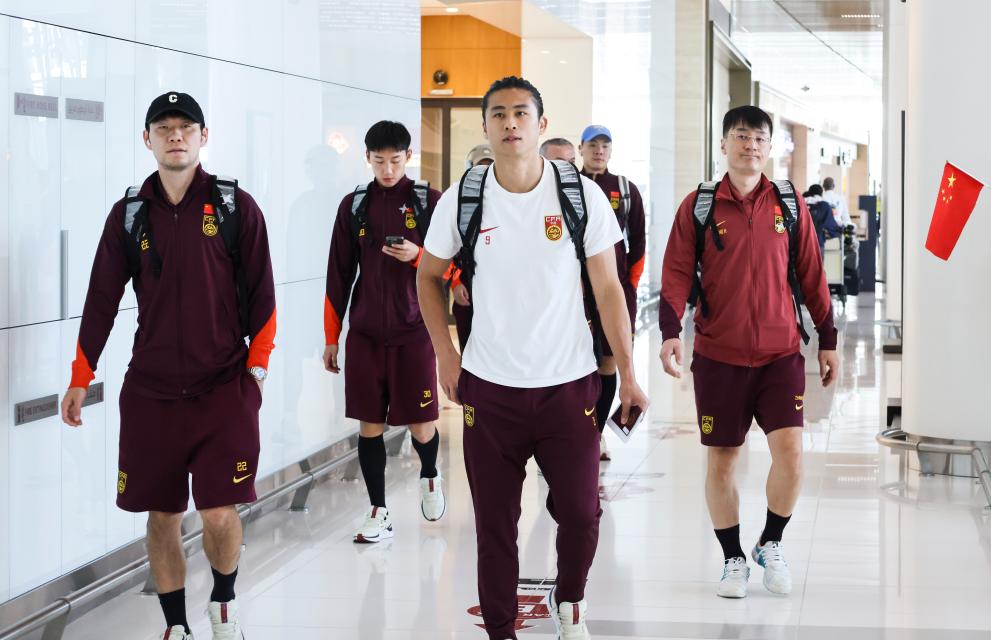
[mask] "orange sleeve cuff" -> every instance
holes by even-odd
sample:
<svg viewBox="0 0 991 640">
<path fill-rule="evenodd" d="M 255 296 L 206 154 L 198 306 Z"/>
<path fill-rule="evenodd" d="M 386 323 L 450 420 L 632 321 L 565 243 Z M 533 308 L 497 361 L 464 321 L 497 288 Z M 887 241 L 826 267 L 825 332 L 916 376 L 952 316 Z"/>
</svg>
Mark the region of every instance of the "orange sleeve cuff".
<svg viewBox="0 0 991 640">
<path fill-rule="evenodd" d="M 462 284 L 461 276 L 463 272 L 459 269 L 455 269 L 450 279 L 450 284 L 451 290 Z"/>
<path fill-rule="evenodd" d="M 638 286 L 643 273 L 645 265 L 645 257 L 641 257 L 638 261 L 631 266 L 629 273 L 629 279 L 635 290 Z"/>
<path fill-rule="evenodd" d="M 417 268 L 419 265 L 422 259 L 424 251 L 424 247 L 420 247 L 416 259 L 410 263 L 412 268 Z"/>
<path fill-rule="evenodd" d="M 69 387 L 77 387 L 88 388 L 89 384 L 95 377 L 94 373 L 77 340 L 76 357 L 71 366 L 71 377 Z"/>
<path fill-rule="evenodd" d="M 324 315 L 325 345 L 338 345 L 340 336 L 342 329 L 342 323 L 336 311 L 330 302 L 329 297 L 325 296 Z"/>
<path fill-rule="evenodd" d="M 274 309 L 269 319 L 260 331 L 250 341 L 247 363 L 247 367 L 250 368 L 258 366 L 267 370 L 271 353 L 274 348 L 274 339 L 276 331 L 276 312 Z"/>
</svg>

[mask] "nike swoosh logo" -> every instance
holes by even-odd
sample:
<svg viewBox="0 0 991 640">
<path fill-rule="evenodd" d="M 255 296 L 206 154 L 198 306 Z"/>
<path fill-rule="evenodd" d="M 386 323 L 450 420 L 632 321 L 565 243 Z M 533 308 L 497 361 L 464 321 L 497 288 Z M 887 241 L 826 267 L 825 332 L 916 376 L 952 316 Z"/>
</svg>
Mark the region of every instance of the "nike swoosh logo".
<svg viewBox="0 0 991 640">
<path fill-rule="evenodd" d="M 424 408 L 430 405 L 433 401 L 434 400 L 431 400 L 425 403 L 421 402 L 420 405 L 421 408 Z"/>
<path fill-rule="evenodd" d="M 584 410 L 585 417 L 586 416 L 590 416 L 594 413 L 595 409 L 593 407 L 592 409 Z"/>
<path fill-rule="evenodd" d="M 723 220 L 716 223 L 716 226 L 719 227 L 723 225 L 727 221 Z"/>
<path fill-rule="evenodd" d="M 796 404 L 795 406 L 795 410 L 798 411 L 803 409 L 804 405 L 804 403 L 802 404 Z"/>
<path fill-rule="evenodd" d="M 239 478 L 235 476 L 233 478 L 233 483 L 238 484 L 245 480 L 253 475 L 254 474 L 249 474 Z"/>
<path fill-rule="evenodd" d="M 495 229 L 500 228 L 497 226 L 486 229 L 480 229 L 480 233 L 486 233 Z"/>
</svg>

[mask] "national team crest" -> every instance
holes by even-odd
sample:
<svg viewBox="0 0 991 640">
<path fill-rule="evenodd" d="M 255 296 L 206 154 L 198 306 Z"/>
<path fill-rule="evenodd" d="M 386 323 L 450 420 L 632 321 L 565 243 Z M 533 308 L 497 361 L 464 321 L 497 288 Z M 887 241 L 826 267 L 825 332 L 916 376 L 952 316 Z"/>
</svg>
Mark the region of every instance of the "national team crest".
<svg viewBox="0 0 991 640">
<path fill-rule="evenodd" d="M 122 471 L 118 471 L 118 476 L 117 489 L 119 494 L 123 494 L 126 488 L 127 474 Z"/>
<path fill-rule="evenodd" d="M 475 408 L 466 404 L 463 405 L 464 413 L 464 419 L 466 427 L 473 427 L 475 423 L 474 409 Z"/>
<path fill-rule="evenodd" d="M 701 429 L 704 434 L 711 434 L 713 430 L 714 426 L 714 418 L 711 416 L 702 416 Z"/>
<path fill-rule="evenodd" d="M 415 229 L 417 226 L 417 224 L 413 210 L 408 210 L 405 215 L 405 226 L 409 229 Z"/>
<path fill-rule="evenodd" d="M 204 204 L 203 211 L 202 229 L 204 234 L 208 237 L 213 237 L 218 233 L 219 229 L 217 225 L 217 217 L 216 219 L 214 208 L 212 204 Z"/>
<path fill-rule="evenodd" d="M 562 216 L 558 215 L 556 216 L 545 216 L 545 234 L 548 239 L 552 241 L 557 241 L 563 236 L 562 221 Z"/>
<path fill-rule="evenodd" d="M 610 192 L 610 204 L 614 210 L 618 210 L 620 202 L 620 192 Z"/>
<path fill-rule="evenodd" d="M 775 210 L 774 228 L 776 232 L 780 234 L 784 234 L 786 230 L 784 224 L 784 220 L 780 206 L 775 206 L 774 212 Z"/>
</svg>

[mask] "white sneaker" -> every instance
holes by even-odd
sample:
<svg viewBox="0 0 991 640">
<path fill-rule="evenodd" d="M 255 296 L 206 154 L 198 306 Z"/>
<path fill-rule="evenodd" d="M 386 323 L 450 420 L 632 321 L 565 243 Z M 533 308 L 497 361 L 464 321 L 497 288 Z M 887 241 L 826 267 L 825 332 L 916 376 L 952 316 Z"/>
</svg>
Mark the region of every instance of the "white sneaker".
<svg viewBox="0 0 991 640">
<path fill-rule="evenodd" d="M 184 627 L 181 625 L 174 625 L 166 630 L 162 636 L 162 640 L 193 640 L 192 634 L 187 634 Z"/>
<path fill-rule="evenodd" d="M 611 461 L 611 454 L 607 445 L 606 438 L 603 432 L 600 436 L 600 461 Z"/>
<path fill-rule="evenodd" d="M 429 521 L 436 521 L 440 519 L 446 511 L 446 499 L 442 487 L 442 479 L 439 474 L 434 478 L 420 478 L 421 511 L 425 519 Z"/>
<path fill-rule="evenodd" d="M 368 511 L 365 521 L 360 529 L 356 533 L 354 537 L 354 542 L 359 543 L 375 543 L 393 537 L 393 528 L 388 513 L 388 509 L 373 506 Z"/>
<path fill-rule="evenodd" d="M 792 580 L 789 567 L 783 556 L 783 547 L 779 541 L 768 541 L 762 546 L 756 544 L 751 554 L 754 561 L 759 565 L 764 568 L 763 583 L 766 589 L 774 594 L 787 595 L 792 592 Z"/>
<path fill-rule="evenodd" d="M 213 636 L 213 640 L 244 640 L 244 636 L 239 623 L 238 606 L 236 599 L 225 603 L 210 602 L 208 606 L 208 616 L 211 622 Z"/>
<path fill-rule="evenodd" d="M 555 596 L 557 590 L 555 585 L 547 596 L 551 611 L 551 617 L 554 623 L 558 640 L 592 640 L 586 624 L 586 615 L 587 605 L 585 600 L 576 603 L 562 602 L 558 603 Z"/>
<path fill-rule="evenodd" d="M 737 557 L 725 560 L 723 574 L 717 590 L 717 595 L 726 598 L 744 598 L 747 594 L 747 582 L 749 578 L 750 570 L 744 557 Z"/>
</svg>

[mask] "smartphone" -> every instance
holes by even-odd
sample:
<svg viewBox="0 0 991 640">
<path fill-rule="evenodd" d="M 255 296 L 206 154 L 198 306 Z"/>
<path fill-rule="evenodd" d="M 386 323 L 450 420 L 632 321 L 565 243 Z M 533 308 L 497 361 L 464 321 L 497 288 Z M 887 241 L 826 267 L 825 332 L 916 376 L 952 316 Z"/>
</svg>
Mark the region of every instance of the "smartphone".
<svg viewBox="0 0 991 640">
<path fill-rule="evenodd" d="M 404 236 L 386 236 L 385 241 L 386 246 L 390 246 L 391 247 L 397 245 L 402 245 L 405 240 Z"/>
<path fill-rule="evenodd" d="M 640 407 L 634 405 L 630 407 L 628 419 L 626 423 L 621 422 L 622 412 L 622 406 L 620 405 L 608 420 L 607 424 L 624 442 L 628 441 L 636 427 L 641 423 L 646 415 Z"/>
</svg>

